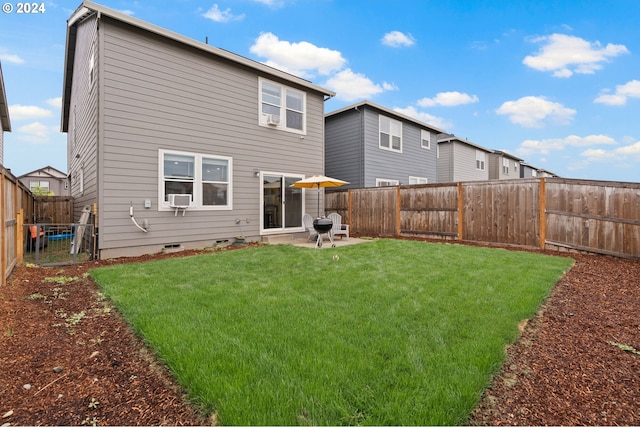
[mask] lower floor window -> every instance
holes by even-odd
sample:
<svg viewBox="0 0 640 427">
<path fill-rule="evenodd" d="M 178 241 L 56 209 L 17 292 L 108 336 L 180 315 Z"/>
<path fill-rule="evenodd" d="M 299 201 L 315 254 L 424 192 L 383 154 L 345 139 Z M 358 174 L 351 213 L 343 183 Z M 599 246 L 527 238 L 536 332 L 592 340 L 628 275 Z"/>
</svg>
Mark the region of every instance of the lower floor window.
<svg viewBox="0 0 640 427">
<path fill-rule="evenodd" d="M 376 181 L 376 186 L 378 187 L 391 186 L 396 186 L 400 184 L 401 183 L 397 180 L 389 179 L 383 179 L 377 178 Z"/>
<path fill-rule="evenodd" d="M 428 178 L 424 177 L 420 177 L 410 176 L 409 179 L 409 183 L 410 185 L 415 184 L 427 184 L 428 182 Z"/>
<path fill-rule="evenodd" d="M 204 154 L 163 150 L 159 150 L 160 201 L 159 206 L 170 209 L 170 195 L 190 195 L 189 207 L 205 209 L 232 209 L 232 158 L 223 156 L 216 156 Z"/>
</svg>

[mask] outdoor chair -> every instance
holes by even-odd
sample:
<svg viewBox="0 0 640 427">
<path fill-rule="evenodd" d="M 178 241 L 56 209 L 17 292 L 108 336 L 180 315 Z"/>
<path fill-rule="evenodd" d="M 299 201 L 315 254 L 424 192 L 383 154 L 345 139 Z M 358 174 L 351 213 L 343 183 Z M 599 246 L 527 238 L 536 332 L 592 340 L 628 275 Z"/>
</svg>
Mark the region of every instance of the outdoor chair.
<svg viewBox="0 0 640 427">
<path fill-rule="evenodd" d="M 349 237 L 349 225 L 345 224 L 342 224 L 342 218 L 340 214 L 334 212 L 334 213 L 329 214 L 328 218 L 332 221 L 333 224 L 331 232 L 333 236 L 337 235 L 341 235 L 346 235 L 348 241 Z"/>
<path fill-rule="evenodd" d="M 308 214 L 304 214 L 306 215 L 303 215 L 303 224 L 307 232 L 308 231 L 309 232 L 308 241 L 316 240 L 318 235 L 317 231 L 314 229 L 312 216 Z"/>
</svg>

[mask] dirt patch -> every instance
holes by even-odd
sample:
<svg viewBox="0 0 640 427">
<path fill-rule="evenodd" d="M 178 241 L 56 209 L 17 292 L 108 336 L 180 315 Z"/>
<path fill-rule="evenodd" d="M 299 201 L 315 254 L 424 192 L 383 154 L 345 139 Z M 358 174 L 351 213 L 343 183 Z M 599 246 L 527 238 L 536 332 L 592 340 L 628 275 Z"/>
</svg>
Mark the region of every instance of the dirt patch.
<svg viewBox="0 0 640 427">
<path fill-rule="evenodd" d="M 184 393 L 161 363 L 155 359 L 85 274 L 91 268 L 125 262 L 144 262 L 153 259 L 191 255 L 198 250 L 178 253 L 108 261 L 90 262 L 75 266 L 46 268 L 17 267 L 0 293 L 0 425 L 204 425 L 216 420 L 203 418 L 187 401 Z M 468 422 L 477 425 L 612 425 L 640 423 L 640 355 L 634 352 L 640 345 L 640 262 L 595 255 L 572 255 L 577 264 L 558 284 L 538 316 L 521 324 L 522 338 L 507 350 L 507 361 Z"/>
</svg>

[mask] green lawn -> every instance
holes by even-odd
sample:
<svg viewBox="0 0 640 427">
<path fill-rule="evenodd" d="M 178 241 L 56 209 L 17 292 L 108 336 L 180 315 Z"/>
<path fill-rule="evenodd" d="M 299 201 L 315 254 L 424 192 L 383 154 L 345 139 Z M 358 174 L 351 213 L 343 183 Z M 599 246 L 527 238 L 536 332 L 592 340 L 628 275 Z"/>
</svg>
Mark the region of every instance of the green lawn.
<svg viewBox="0 0 640 427">
<path fill-rule="evenodd" d="M 322 250 L 282 245 L 273 245 L 137 264 L 121 265 L 93 270 L 91 274 L 144 340 L 150 345 L 188 391 L 192 401 L 207 413 L 215 412 L 223 425 L 462 425 L 503 361 L 505 346 L 518 338 L 517 322 L 534 314 L 557 280 L 572 266 L 572 259 L 524 252 L 446 244 L 384 239 L 362 244 Z"/>
</svg>

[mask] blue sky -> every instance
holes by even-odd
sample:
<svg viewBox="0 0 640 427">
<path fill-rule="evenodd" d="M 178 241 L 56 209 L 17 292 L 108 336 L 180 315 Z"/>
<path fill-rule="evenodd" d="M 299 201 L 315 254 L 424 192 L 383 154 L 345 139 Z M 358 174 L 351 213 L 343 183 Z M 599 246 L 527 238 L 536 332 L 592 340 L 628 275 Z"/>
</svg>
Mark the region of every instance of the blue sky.
<svg viewBox="0 0 640 427">
<path fill-rule="evenodd" d="M 289 71 L 337 93 L 325 106 L 326 113 L 365 99 L 398 111 L 485 147 L 510 152 L 536 167 L 546 169 L 563 177 L 638 182 L 640 177 L 640 0 L 545 1 L 312 0 L 103 0 L 98 3 L 181 34 L 261 62 Z M 44 12 L 18 15 L 18 2 L 4 2 L 14 9 L 0 14 L 0 57 L 13 132 L 5 133 L 5 165 L 17 176 L 48 165 L 66 172 L 66 135 L 59 133 L 66 21 L 81 2 L 60 0 L 54 2 L 44 1 Z"/>
</svg>

